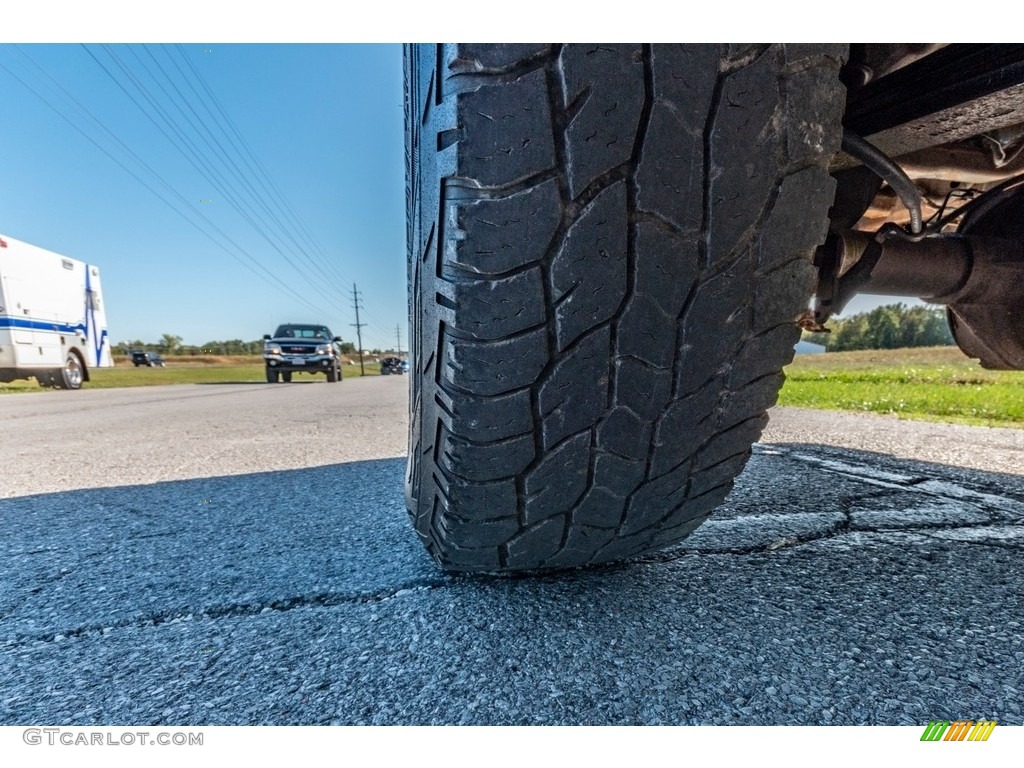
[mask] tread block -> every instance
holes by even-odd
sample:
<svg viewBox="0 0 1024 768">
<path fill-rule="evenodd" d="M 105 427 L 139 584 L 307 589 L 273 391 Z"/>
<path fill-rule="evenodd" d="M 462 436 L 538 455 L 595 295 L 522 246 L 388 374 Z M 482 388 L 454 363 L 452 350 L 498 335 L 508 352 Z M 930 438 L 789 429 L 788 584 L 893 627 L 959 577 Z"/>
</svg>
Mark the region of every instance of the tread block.
<svg viewBox="0 0 1024 768">
<path fill-rule="evenodd" d="M 591 433 L 587 431 L 569 439 L 547 454 L 535 468 L 527 474 L 524 483 L 525 494 L 524 519 L 527 526 L 551 516 L 568 512 L 586 490 L 590 458 Z"/>
<path fill-rule="evenodd" d="M 512 82 L 495 87 L 484 87 L 458 95 L 458 112 L 462 119 L 457 147 L 460 175 L 472 179 L 485 186 L 507 185 L 556 166 L 547 83 L 543 70 L 535 70 Z"/>
<path fill-rule="evenodd" d="M 729 386 L 735 390 L 752 381 L 782 368 L 792 362 L 795 351 L 794 347 L 800 336 L 800 329 L 794 324 L 780 326 L 747 340 L 740 352 L 729 373 Z"/>
<path fill-rule="evenodd" d="M 726 261 L 760 217 L 762 209 L 777 185 L 778 156 L 781 150 L 775 117 L 779 100 L 778 55 L 774 49 L 726 78 L 714 122 L 710 153 L 711 161 L 709 193 L 714 211 L 710 223 L 709 264 Z"/>
<path fill-rule="evenodd" d="M 713 466 L 737 454 L 747 450 L 760 436 L 768 420 L 767 414 L 762 413 L 715 435 L 697 455 L 696 469 L 700 470 Z"/>
<path fill-rule="evenodd" d="M 727 428 L 744 421 L 754 415 L 759 414 L 774 406 L 785 378 L 783 374 L 779 372 L 759 379 L 736 391 L 731 392 L 725 397 L 721 407 L 718 423 L 720 428 Z"/>
<path fill-rule="evenodd" d="M 699 266 L 699 252 L 697 239 L 684 237 L 666 230 L 649 222 L 643 222 L 637 225 L 637 252 L 634 287 L 634 292 L 651 298 L 661 311 L 670 317 L 678 317 L 697 277 Z"/>
<path fill-rule="evenodd" d="M 609 382 L 610 329 L 605 326 L 583 338 L 558 361 L 540 386 L 538 399 L 542 420 L 543 447 L 546 451 L 568 436 L 589 428 L 599 420 L 606 408 Z"/>
<path fill-rule="evenodd" d="M 697 472 L 693 475 L 689 492 L 691 496 L 696 497 L 732 481 L 743 469 L 750 457 L 750 451 L 747 450 L 720 463 Z"/>
<path fill-rule="evenodd" d="M 651 424 L 627 408 L 619 406 L 610 411 L 597 430 L 597 445 L 601 450 L 628 458 L 645 461 L 650 451 Z"/>
<path fill-rule="evenodd" d="M 546 329 L 540 328 L 510 339 L 491 342 L 482 342 L 456 338 L 446 333 L 444 340 L 444 363 L 442 367 L 443 380 L 462 389 L 467 389 L 476 395 L 489 396 L 507 393 L 533 384 L 544 368 L 548 360 Z"/>
<path fill-rule="evenodd" d="M 583 102 L 565 131 L 567 147 L 570 194 L 575 198 L 599 176 L 629 160 L 632 154 L 645 97 L 643 53 L 640 45 L 598 45 L 570 44 L 563 47 L 559 62 L 566 107 Z"/>
<path fill-rule="evenodd" d="M 465 480 L 474 481 L 487 481 L 513 477 L 524 470 L 533 460 L 535 453 L 535 446 L 532 434 L 492 443 L 481 444 L 472 442 L 456 436 L 442 428 L 442 442 L 439 459 L 440 465 L 449 473 Z"/>
<path fill-rule="evenodd" d="M 545 520 L 526 529 L 506 544 L 508 566 L 523 569 L 538 568 L 558 552 L 561 546 L 561 540 L 564 529 L 564 517 L 556 516 Z"/>
<path fill-rule="evenodd" d="M 448 238 L 445 250 L 445 263 L 468 271 L 486 275 L 496 275 L 537 262 L 543 257 L 560 221 L 561 205 L 557 182 L 553 178 L 527 190 L 505 198 L 464 201 L 452 204 L 455 235 Z"/>
<path fill-rule="evenodd" d="M 557 567 L 576 566 L 587 563 L 599 549 L 608 544 L 614 537 L 614 531 L 609 529 L 594 528 L 586 525 L 574 526 L 570 529 L 564 548 L 544 564 L 548 567 Z"/>
<path fill-rule="evenodd" d="M 464 571 L 495 571 L 501 569 L 501 562 L 498 547 L 464 548 L 450 543 L 446 545 L 444 553 L 438 560 L 441 565 L 446 567 Z"/>
<path fill-rule="evenodd" d="M 633 494 L 628 503 L 624 523 L 619 532 L 621 536 L 628 536 L 646 530 L 666 516 L 674 509 L 682 504 L 686 497 L 687 468 L 679 467 L 661 476 L 649 481 Z"/>
<path fill-rule="evenodd" d="M 699 515 L 694 517 L 695 512 L 685 504 L 680 509 L 672 514 L 665 522 L 662 527 L 651 542 L 652 548 L 658 548 L 682 540 L 708 519 L 709 515 Z"/>
<path fill-rule="evenodd" d="M 449 396 L 441 389 L 439 393 L 447 413 L 442 415 L 446 427 L 455 435 L 479 442 L 491 442 L 531 432 L 533 423 L 529 388 L 503 395 L 484 397 L 462 394 L 454 398 Z"/>
<path fill-rule="evenodd" d="M 593 563 L 604 563 L 631 557 L 642 553 L 648 549 L 648 541 L 651 536 L 646 532 L 628 536 L 616 538 L 599 550 L 591 561 Z"/>
<path fill-rule="evenodd" d="M 627 273 L 626 238 L 626 184 L 618 182 L 605 189 L 587 206 L 568 230 L 561 248 L 552 260 L 550 271 L 551 293 L 555 308 L 556 332 L 559 350 L 564 349 L 583 333 L 610 318 L 616 313 L 626 292 Z"/>
<path fill-rule="evenodd" d="M 637 203 L 639 209 L 655 213 L 683 230 L 697 232 L 701 227 L 703 215 L 704 137 L 705 122 L 712 103 L 722 47 L 715 45 L 654 45 L 653 50 L 653 68 L 654 100 L 649 125 L 637 168 Z"/>
<path fill-rule="evenodd" d="M 833 199 L 836 182 L 823 168 L 810 167 L 788 177 L 784 180 L 775 204 L 759 236 L 758 263 L 762 269 L 771 269 L 791 259 L 798 254 L 808 254 L 825 240 L 828 232 L 827 201 Z"/>
<path fill-rule="evenodd" d="M 670 371 L 652 367 L 632 357 L 616 359 L 614 404 L 627 407 L 642 417 L 652 421 L 658 418 L 662 413 L 671 396 L 672 376 Z"/>
<path fill-rule="evenodd" d="M 629 494 L 639 486 L 643 480 L 645 472 L 645 462 L 629 460 L 619 456 L 598 452 L 595 459 L 594 480 L 594 486 L 606 489 L 615 494 Z"/>
<path fill-rule="evenodd" d="M 517 515 L 517 491 L 514 479 L 486 483 L 470 482 L 454 477 L 449 480 L 441 475 L 435 477 L 447 502 L 447 511 L 455 516 L 483 520 L 493 520 L 505 518 L 515 519 Z"/>
<path fill-rule="evenodd" d="M 656 368 L 670 368 L 675 360 L 671 343 L 666 344 L 664 339 L 673 339 L 677 323 L 676 318 L 664 314 L 652 297 L 634 293 L 616 324 L 617 334 L 617 353 L 618 357 L 633 356 Z"/>
<path fill-rule="evenodd" d="M 549 50 L 550 46 L 546 44 L 493 44 L 465 43 L 457 45 L 457 57 L 448 63 L 448 69 L 463 72 L 482 72 L 508 69 L 523 61 L 542 55 Z"/>
<path fill-rule="evenodd" d="M 710 382 L 707 386 L 690 395 L 672 402 L 656 424 L 652 447 L 650 472 L 652 476 L 662 475 L 678 465 L 692 455 L 699 446 L 713 433 L 714 425 L 712 415 L 720 395 L 719 382 Z"/>
<path fill-rule="evenodd" d="M 459 330 L 483 340 L 496 340 L 544 323 L 546 318 L 542 272 L 538 266 L 504 279 L 461 281 L 451 284 L 452 299 L 457 307 L 454 311 L 455 325 Z"/>
<path fill-rule="evenodd" d="M 839 65 L 836 61 L 832 66 L 814 67 L 791 77 L 786 86 L 787 106 L 785 117 L 786 149 L 789 163 L 815 161 L 824 164 L 840 149 L 841 133 L 833 128 L 841 122 L 845 104 L 843 99 L 834 97 Z"/>
<path fill-rule="evenodd" d="M 804 259 L 797 259 L 767 274 L 758 281 L 754 304 L 754 327 L 767 328 L 783 324 L 795 324 L 795 320 L 809 306 L 808 298 L 812 293 L 816 278 L 816 270 L 810 262 Z"/>
<path fill-rule="evenodd" d="M 730 479 L 728 482 L 711 491 L 687 501 L 682 508 L 680 517 L 690 519 L 696 516 L 702 519 L 720 505 L 730 493 L 734 484 Z"/>
<path fill-rule="evenodd" d="M 625 506 L 625 498 L 600 487 L 592 487 L 572 512 L 572 519 L 573 529 L 579 525 L 591 526 L 601 529 L 614 529 L 621 522 Z"/>
<path fill-rule="evenodd" d="M 519 530 L 519 524 L 516 518 L 508 518 L 496 520 L 466 521 L 451 515 L 440 516 L 438 527 L 442 533 L 445 540 L 462 548 L 469 548 L 496 547 L 508 541 Z"/>
<path fill-rule="evenodd" d="M 684 318 L 677 364 L 677 394 L 685 394 L 699 387 L 721 367 L 729 365 L 736 357 L 729 351 L 738 349 L 751 324 L 751 311 L 747 303 L 748 293 L 751 289 L 749 277 L 743 274 L 743 265 L 735 265 L 730 269 L 711 278 L 697 289 L 692 302 Z"/>
</svg>

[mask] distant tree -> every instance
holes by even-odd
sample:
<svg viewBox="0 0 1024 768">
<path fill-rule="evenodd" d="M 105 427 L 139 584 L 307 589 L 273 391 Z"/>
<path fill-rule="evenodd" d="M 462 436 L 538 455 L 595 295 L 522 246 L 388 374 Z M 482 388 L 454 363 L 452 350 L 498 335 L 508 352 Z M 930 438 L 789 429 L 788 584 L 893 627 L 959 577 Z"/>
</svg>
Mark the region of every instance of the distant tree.
<svg viewBox="0 0 1024 768">
<path fill-rule="evenodd" d="M 357 351 L 354 342 L 341 342 L 340 347 L 342 354 L 353 354 Z"/>
<path fill-rule="evenodd" d="M 160 349 L 166 354 L 174 354 L 181 346 L 183 339 L 179 336 L 166 333 L 163 334 L 159 343 Z"/>
<path fill-rule="evenodd" d="M 908 307 L 900 303 L 878 307 L 868 312 L 855 314 L 847 318 L 837 318 L 828 322 L 833 332 L 826 335 L 828 352 L 864 349 L 889 349 L 910 347 L 950 345 L 954 343 L 949 329 L 944 310 L 920 306 Z"/>
</svg>

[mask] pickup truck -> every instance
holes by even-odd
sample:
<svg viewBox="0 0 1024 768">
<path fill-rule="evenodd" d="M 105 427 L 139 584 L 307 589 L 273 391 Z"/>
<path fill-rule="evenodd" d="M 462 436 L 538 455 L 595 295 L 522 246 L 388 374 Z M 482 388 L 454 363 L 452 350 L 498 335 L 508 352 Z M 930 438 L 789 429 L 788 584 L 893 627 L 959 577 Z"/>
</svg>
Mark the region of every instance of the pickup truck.
<svg viewBox="0 0 1024 768">
<path fill-rule="evenodd" d="M 291 382 L 293 373 L 325 374 L 328 382 L 342 381 L 340 342 L 342 337 L 334 336 L 326 326 L 309 324 L 286 324 L 278 327 L 273 335 L 264 335 L 264 357 L 267 383 Z"/>
</svg>

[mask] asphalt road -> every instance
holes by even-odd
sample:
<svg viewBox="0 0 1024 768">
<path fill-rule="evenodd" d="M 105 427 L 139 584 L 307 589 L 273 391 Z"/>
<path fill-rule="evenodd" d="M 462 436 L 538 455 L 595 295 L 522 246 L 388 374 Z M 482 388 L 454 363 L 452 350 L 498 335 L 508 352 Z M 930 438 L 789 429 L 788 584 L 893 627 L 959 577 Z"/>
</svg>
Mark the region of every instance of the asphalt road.
<svg viewBox="0 0 1024 768">
<path fill-rule="evenodd" d="M 1024 724 L 1024 432 L 923 424 L 879 417 L 779 409 L 735 490 L 718 514 L 680 547 L 624 565 L 531 578 L 446 577 L 429 561 L 407 522 L 402 500 L 407 380 L 387 377 L 287 385 L 201 385 L 0 396 L 0 525 L 0 724 L 200 725 L 205 724 L 924 724 L 933 719 L 996 719 L 1002 724 Z"/>
</svg>

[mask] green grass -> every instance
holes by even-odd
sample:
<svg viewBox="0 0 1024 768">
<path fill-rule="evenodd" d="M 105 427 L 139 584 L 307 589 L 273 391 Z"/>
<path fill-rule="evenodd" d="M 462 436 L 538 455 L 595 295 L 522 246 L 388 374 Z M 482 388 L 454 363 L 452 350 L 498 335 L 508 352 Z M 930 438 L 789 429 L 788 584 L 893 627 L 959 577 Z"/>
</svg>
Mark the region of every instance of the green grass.
<svg viewBox="0 0 1024 768">
<path fill-rule="evenodd" d="M 979 425 L 1024 428 L 1024 372 L 987 371 L 954 348 L 940 347 L 902 350 L 867 351 L 798 356 L 786 370 L 787 380 L 780 394 L 779 405 L 891 414 L 905 418 Z"/>
<path fill-rule="evenodd" d="M 121 363 L 112 368 L 90 370 L 90 381 L 84 384 L 84 388 L 95 389 L 180 384 L 207 384 L 257 382 L 265 382 L 265 371 L 262 363 L 177 363 L 169 361 L 166 368 L 135 367 L 130 364 Z M 0 384 L 0 393 L 34 392 L 45 391 L 33 379 Z M 344 365 L 343 378 L 360 377 L 360 366 Z M 324 375 L 312 376 L 296 373 L 293 381 L 327 380 Z M 366 375 L 379 375 L 379 363 L 367 363 L 365 367 Z"/>
</svg>

